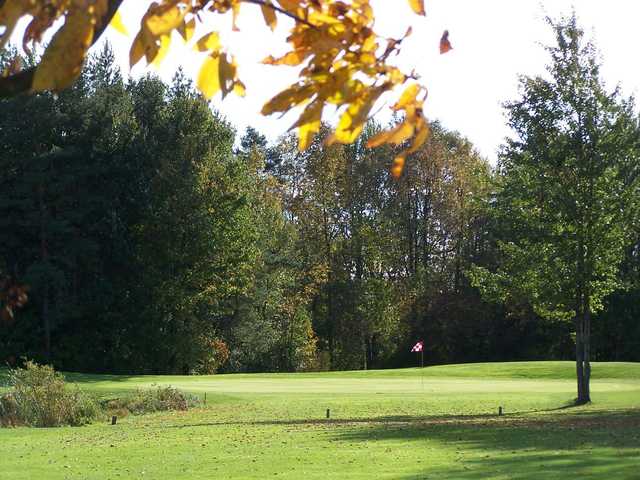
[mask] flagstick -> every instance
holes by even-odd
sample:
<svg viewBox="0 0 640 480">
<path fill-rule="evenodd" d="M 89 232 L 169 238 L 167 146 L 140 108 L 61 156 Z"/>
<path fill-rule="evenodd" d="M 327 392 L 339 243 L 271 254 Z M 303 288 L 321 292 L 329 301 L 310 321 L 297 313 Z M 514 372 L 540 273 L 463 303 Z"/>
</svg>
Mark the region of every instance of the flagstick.
<svg viewBox="0 0 640 480">
<path fill-rule="evenodd" d="M 424 370 L 423 372 L 424 364 L 424 346 L 423 346 L 420 353 L 421 353 L 421 379 L 422 389 L 424 392 Z"/>
</svg>

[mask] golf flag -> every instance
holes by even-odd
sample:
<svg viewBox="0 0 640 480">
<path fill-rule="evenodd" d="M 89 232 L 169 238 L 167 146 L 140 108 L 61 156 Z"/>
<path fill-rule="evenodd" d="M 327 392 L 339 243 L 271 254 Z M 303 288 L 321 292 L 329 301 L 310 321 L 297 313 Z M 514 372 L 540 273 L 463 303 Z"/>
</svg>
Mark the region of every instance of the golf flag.
<svg viewBox="0 0 640 480">
<path fill-rule="evenodd" d="M 423 341 L 419 341 L 419 342 L 415 344 L 411 350 L 411 352 L 422 352 L 423 350 Z"/>
</svg>

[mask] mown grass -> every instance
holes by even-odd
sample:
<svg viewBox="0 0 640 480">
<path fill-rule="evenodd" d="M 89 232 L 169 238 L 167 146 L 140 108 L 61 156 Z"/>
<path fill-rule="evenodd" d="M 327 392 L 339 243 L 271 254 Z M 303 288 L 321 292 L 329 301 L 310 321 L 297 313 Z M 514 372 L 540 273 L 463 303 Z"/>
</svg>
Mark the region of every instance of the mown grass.
<svg viewBox="0 0 640 480">
<path fill-rule="evenodd" d="M 480 479 L 596 478 L 640 478 L 640 363 L 594 364 L 593 403 L 587 406 L 566 408 L 574 397 L 573 365 L 567 361 L 455 365 L 417 369 L 307 374 L 228 375 L 197 377 L 67 375 L 83 388 L 108 399 L 154 383 L 174 385 L 208 400 L 203 409 L 123 418 L 116 426 L 96 425 L 80 428 L 0 430 L 0 479 L 72 478 L 93 479 L 139 478 L 170 479 L 251 478 L 377 478 L 400 479 L 427 478 Z M 505 416 L 496 416 L 498 406 L 504 406 Z M 328 408 L 332 418 L 325 419 Z"/>
</svg>

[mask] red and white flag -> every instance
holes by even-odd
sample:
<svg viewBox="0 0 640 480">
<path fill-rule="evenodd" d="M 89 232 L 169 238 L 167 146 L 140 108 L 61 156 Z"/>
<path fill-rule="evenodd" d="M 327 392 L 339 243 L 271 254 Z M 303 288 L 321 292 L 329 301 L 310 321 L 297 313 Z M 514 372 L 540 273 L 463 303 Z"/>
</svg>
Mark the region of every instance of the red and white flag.
<svg viewBox="0 0 640 480">
<path fill-rule="evenodd" d="M 422 352 L 423 350 L 423 341 L 419 341 L 419 342 L 415 344 L 411 350 L 411 352 Z"/>
</svg>

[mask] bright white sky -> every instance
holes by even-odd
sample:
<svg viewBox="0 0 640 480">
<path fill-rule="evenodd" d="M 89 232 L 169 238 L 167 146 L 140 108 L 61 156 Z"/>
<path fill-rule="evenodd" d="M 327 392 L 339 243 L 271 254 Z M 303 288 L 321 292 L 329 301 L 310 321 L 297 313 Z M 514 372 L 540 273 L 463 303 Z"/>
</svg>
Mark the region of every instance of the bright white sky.
<svg viewBox="0 0 640 480">
<path fill-rule="evenodd" d="M 518 75 L 543 73 L 547 57 L 540 44 L 548 44 L 552 40 L 550 31 L 543 19 L 545 15 L 568 15 L 574 7 L 581 25 L 590 37 L 594 38 L 603 58 L 603 75 L 609 86 L 620 83 L 626 95 L 640 92 L 640 66 L 635 49 L 640 43 L 640 29 L 636 26 L 640 15 L 640 2 L 627 0 L 426 0 L 427 18 L 412 15 L 407 0 L 372 0 L 377 19 L 376 28 L 381 35 L 400 37 L 410 23 L 413 27 L 413 34 L 403 45 L 401 64 L 409 70 L 415 68 L 430 91 L 426 109 L 427 116 L 432 119 L 440 119 L 447 128 L 457 130 L 469 138 L 483 155 L 493 161 L 498 147 L 507 133 L 501 103 L 517 96 Z M 258 6 L 245 5 L 241 14 L 240 33 L 230 32 L 230 16 L 221 17 L 219 27 L 224 45 L 236 56 L 240 67 L 240 77 L 247 86 L 247 97 L 241 98 L 230 95 L 223 101 L 217 96 L 211 105 L 219 110 L 242 132 L 247 125 L 252 125 L 272 139 L 284 133 L 297 117 L 290 113 L 282 119 L 261 116 L 259 112 L 263 103 L 280 90 L 296 80 L 296 71 L 287 67 L 272 67 L 259 64 L 266 55 L 284 52 L 285 25 L 283 21 L 274 35 L 265 27 Z M 179 64 L 193 77 L 201 60 L 197 55 L 175 41 L 175 45 L 158 72 L 169 81 Z M 148 4 L 148 0 L 124 0 L 124 18 L 130 32 L 137 31 L 136 24 Z M 124 71 L 128 72 L 128 49 L 132 39 L 109 30 L 108 39 L 113 44 Z M 441 57 L 438 52 L 439 37 L 444 29 L 448 29 L 454 50 Z M 131 73 L 136 76 L 144 72 L 146 68 L 139 64 Z M 381 120 L 385 121 L 387 109 L 383 107 Z"/>
</svg>

